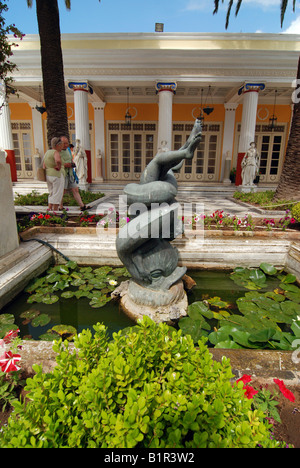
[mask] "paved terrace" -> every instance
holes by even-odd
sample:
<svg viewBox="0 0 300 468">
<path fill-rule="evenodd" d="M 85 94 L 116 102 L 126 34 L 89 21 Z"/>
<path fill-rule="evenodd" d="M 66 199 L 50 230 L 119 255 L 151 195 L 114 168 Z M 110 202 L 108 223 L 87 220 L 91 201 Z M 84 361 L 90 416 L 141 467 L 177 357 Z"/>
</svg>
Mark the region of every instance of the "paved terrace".
<svg viewBox="0 0 300 468">
<path fill-rule="evenodd" d="M 233 194 L 236 190 L 235 185 L 211 184 L 202 184 L 204 185 L 190 184 L 179 184 L 177 200 L 181 205 L 186 204 L 193 204 L 193 212 L 203 210 L 206 214 L 210 214 L 217 210 L 222 210 L 226 213 L 240 217 L 244 217 L 247 213 L 253 216 L 264 216 L 281 217 L 283 212 L 265 211 L 237 201 L 232 198 Z M 90 208 L 89 213 L 94 214 L 102 212 L 113 206 L 122 214 L 126 209 L 126 199 L 123 194 L 123 189 L 126 184 L 113 184 L 105 182 L 101 184 L 90 184 L 90 192 L 101 192 L 105 194 L 104 197 L 89 204 Z M 13 184 L 13 189 L 14 195 L 19 194 L 26 194 L 30 193 L 34 190 L 40 193 L 47 193 L 47 187 L 46 183 L 33 181 L 35 182 L 17 182 Z M 42 212 L 46 212 L 47 207 L 43 206 L 18 206 L 15 210 L 19 213 Z M 76 215 L 80 213 L 79 207 L 68 207 L 70 214 Z M 257 190 L 274 190 L 275 186 L 260 186 Z"/>
</svg>

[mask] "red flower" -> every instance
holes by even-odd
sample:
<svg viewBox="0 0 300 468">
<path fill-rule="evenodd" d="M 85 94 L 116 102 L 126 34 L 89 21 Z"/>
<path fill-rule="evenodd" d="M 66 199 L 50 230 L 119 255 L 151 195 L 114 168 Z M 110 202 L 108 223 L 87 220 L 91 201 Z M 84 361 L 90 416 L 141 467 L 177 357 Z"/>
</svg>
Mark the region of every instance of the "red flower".
<svg viewBox="0 0 300 468">
<path fill-rule="evenodd" d="M 293 393 L 289 390 L 286 387 L 283 381 L 278 379 L 273 379 L 274 383 L 277 384 L 281 392 L 284 396 L 286 398 L 290 401 L 293 402 L 295 401 L 295 397 Z"/>
<path fill-rule="evenodd" d="M 47 214 L 43 217 L 46 219 L 50 219 L 52 217 L 48 214 Z"/>
<path fill-rule="evenodd" d="M 38 216 L 38 219 L 43 219 L 44 218 L 43 214 L 40 213 Z"/>
<path fill-rule="evenodd" d="M 259 391 L 254 389 L 254 388 L 248 385 L 244 385 L 245 395 L 248 399 L 252 399 L 254 395 L 258 393 Z"/>
<path fill-rule="evenodd" d="M 20 367 L 16 365 L 16 362 L 18 362 L 21 360 L 21 356 L 18 354 L 14 354 L 13 355 L 11 351 L 9 351 L 4 353 L 4 354 L 0 359 L 0 367 L 3 373 L 4 372 L 10 372 L 20 370 Z"/>
<path fill-rule="evenodd" d="M 245 391 L 245 395 L 248 399 L 252 399 L 254 395 L 258 393 L 259 391 L 254 389 L 252 386 L 247 385 L 252 379 L 253 378 L 249 375 L 244 374 L 241 378 L 236 381 L 236 383 L 240 383 L 238 382 L 242 381 L 244 385 L 243 388 Z"/>
<path fill-rule="evenodd" d="M 253 378 L 249 375 L 244 374 L 241 378 L 236 381 L 236 383 L 240 382 L 241 381 L 245 384 L 249 383 L 252 379 Z"/>
<path fill-rule="evenodd" d="M 19 329 L 16 330 L 12 330 L 7 333 L 3 339 L 4 343 L 7 344 L 11 343 L 12 340 L 18 337 Z"/>
</svg>

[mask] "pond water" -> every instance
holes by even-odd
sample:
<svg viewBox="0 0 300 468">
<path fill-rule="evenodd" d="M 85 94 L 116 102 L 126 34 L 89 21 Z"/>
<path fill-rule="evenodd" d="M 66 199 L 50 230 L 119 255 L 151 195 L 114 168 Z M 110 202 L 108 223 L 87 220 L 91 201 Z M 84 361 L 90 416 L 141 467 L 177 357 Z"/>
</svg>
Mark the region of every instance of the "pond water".
<svg viewBox="0 0 300 468">
<path fill-rule="evenodd" d="M 109 302 L 102 307 L 98 308 L 91 307 L 90 303 L 91 299 L 87 297 L 75 297 L 65 298 L 61 296 L 62 290 L 55 293 L 60 297 L 58 301 L 52 304 L 46 304 L 41 302 L 27 303 L 30 294 L 24 292 L 18 295 L 16 299 L 2 309 L 1 314 L 12 314 L 15 318 L 15 324 L 20 328 L 20 337 L 29 336 L 36 340 L 54 326 L 62 324 L 74 327 L 78 333 L 87 328 L 92 329 L 93 324 L 100 322 L 106 326 L 109 336 L 118 331 L 135 324 L 122 311 L 119 306 L 119 301 L 114 300 Z M 189 304 L 211 297 L 219 297 L 224 301 L 229 302 L 233 313 L 236 307 L 236 300 L 248 291 L 244 287 L 236 284 L 230 278 L 230 271 L 200 271 L 190 270 L 187 274 L 196 281 L 196 285 L 188 294 Z M 30 310 L 39 311 L 40 315 L 45 314 L 50 318 L 50 322 L 44 325 L 33 326 L 32 321 L 24 321 L 24 312 Z M 275 277 L 274 280 L 268 283 L 268 289 L 272 290 L 278 285 L 278 281 Z M 119 283 L 126 278 L 117 278 Z"/>
</svg>

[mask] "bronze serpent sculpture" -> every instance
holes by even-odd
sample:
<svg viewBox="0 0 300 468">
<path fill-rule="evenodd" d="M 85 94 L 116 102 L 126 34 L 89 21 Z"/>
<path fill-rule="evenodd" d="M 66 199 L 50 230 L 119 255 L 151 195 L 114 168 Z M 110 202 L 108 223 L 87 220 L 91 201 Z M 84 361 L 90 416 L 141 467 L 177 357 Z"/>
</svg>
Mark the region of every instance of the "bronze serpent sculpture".
<svg viewBox="0 0 300 468">
<path fill-rule="evenodd" d="M 164 306 L 169 302 L 175 302 L 182 293 L 182 289 L 170 292 L 170 288 L 179 282 L 186 271 L 186 267 L 178 267 L 178 251 L 169 243 L 183 232 L 182 220 L 178 218 L 179 206 L 175 199 L 177 192 L 177 184 L 173 171 L 181 167 L 185 159 L 192 159 L 196 148 L 201 140 L 202 131 L 201 120 L 196 120 L 191 133 L 185 144 L 178 150 L 159 153 L 148 164 L 141 176 L 139 184 L 132 183 L 127 185 L 124 189 L 128 204 L 130 221 L 120 229 L 116 242 L 117 253 L 121 261 L 127 268 L 132 277 L 129 286 L 129 294 L 132 300 L 139 304 L 144 304 L 151 307 Z"/>
</svg>

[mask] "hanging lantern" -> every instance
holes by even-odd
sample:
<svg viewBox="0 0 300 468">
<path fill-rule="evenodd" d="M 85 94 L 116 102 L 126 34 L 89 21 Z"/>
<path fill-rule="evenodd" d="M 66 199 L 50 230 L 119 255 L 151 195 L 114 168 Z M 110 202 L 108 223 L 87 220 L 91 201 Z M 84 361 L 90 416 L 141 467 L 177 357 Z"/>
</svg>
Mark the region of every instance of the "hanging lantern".
<svg viewBox="0 0 300 468">
<path fill-rule="evenodd" d="M 125 116 L 125 124 L 127 127 L 131 127 L 131 119 L 132 117 L 129 111 L 129 87 L 127 87 L 127 108 Z"/>
<path fill-rule="evenodd" d="M 210 104 L 206 105 L 205 103 L 205 107 L 203 109 L 204 113 L 208 115 L 212 113 L 214 109 L 213 105 L 208 105 Z M 211 86 L 209 85 L 208 93 L 207 96 L 206 101 L 206 103 L 209 97 L 212 104 Z"/>
<path fill-rule="evenodd" d="M 276 104 L 277 90 L 275 90 L 275 94 L 273 110 L 273 114 L 269 120 L 269 128 L 271 131 L 275 129 L 277 122 L 277 118 L 275 114 Z"/>
</svg>

